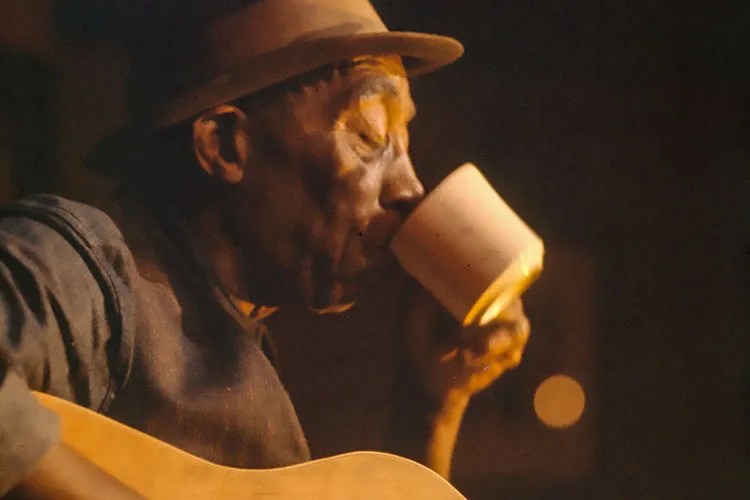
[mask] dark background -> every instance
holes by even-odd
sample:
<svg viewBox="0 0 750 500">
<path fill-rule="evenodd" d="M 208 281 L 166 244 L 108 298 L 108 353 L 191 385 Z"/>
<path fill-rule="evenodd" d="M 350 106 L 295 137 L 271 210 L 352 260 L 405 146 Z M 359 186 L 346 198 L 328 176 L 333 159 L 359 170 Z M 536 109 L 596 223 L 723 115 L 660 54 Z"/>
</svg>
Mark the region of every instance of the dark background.
<svg viewBox="0 0 750 500">
<path fill-rule="evenodd" d="M 501 0 L 409 2 L 374 1 L 391 29 L 422 30 L 454 35 L 466 44 L 467 54 L 458 64 L 412 83 L 419 114 L 412 131 L 414 160 L 429 185 L 463 161 L 476 161 L 503 195 L 545 239 L 549 255 L 544 276 L 526 297 L 533 332 L 524 364 L 474 401 L 467 415 L 455 459 L 455 481 L 472 498 L 747 498 L 750 460 L 749 348 L 750 214 L 750 3 L 736 1 L 680 2 L 582 0 L 571 2 Z M 0 9 L 0 198 L 7 200 L 35 190 L 53 188 L 76 197 L 100 185 L 80 170 L 83 155 L 123 116 L 122 78 L 127 70 L 114 52 L 76 34 L 76 21 L 57 30 L 48 0 L 5 0 Z M 378 446 L 388 415 L 398 341 L 391 314 L 397 299 L 385 283 L 369 290 L 360 307 L 341 318 L 311 318 L 289 312 L 271 319 L 281 355 L 281 371 L 298 408 L 316 455 Z M 582 382 L 588 402 L 581 422 L 566 430 L 549 430 L 537 421 L 530 403 L 536 384 L 553 373 L 567 373 Z"/>
</svg>

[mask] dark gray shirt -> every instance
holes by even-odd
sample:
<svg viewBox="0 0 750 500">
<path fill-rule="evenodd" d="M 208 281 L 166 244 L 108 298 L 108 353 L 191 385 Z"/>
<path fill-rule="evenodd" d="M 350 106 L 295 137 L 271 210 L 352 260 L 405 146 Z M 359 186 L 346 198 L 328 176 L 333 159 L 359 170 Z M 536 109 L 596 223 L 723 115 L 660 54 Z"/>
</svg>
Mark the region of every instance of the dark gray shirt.
<svg viewBox="0 0 750 500">
<path fill-rule="evenodd" d="M 209 460 L 238 467 L 261 468 L 287 465 L 310 459 L 307 444 L 291 402 L 261 345 L 265 332 L 263 325 L 239 314 L 212 281 L 177 230 L 170 230 L 135 203 L 114 204 L 107 214 L 97 208 L 47 195 L 36 196 L 0 211 L 0 466 L 0 495 L 26 475 L 48 448 L 60 438 L 57 417 L 37 404 L 29 389 L 51 393 L 98 411 Z"/>
</svg>

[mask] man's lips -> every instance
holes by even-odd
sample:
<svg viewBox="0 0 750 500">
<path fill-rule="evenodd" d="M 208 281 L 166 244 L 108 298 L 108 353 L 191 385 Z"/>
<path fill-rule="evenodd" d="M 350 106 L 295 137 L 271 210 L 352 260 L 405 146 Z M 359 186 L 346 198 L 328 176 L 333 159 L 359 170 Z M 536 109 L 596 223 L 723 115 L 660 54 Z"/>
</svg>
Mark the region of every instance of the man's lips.
<svg viewBox="0 0 750 500">
<path fill-rule="evenodd" d="M 352 232 L 339 256 L 335 259 L 326 251 L 315 252 L 297 269 L 302 283 L 302 294 L 306 301 L 314 307 L 327 307 L 331 301 L 338 302 L 345 300 L 346 291 L 353 287 L 363 275 L 372 271 L 382 270 L 383 265 L 389 261 L 388 245 L 403 221 L 397 212 L 383 211 L 370 219 L 365 229 Z"/>
</svg>

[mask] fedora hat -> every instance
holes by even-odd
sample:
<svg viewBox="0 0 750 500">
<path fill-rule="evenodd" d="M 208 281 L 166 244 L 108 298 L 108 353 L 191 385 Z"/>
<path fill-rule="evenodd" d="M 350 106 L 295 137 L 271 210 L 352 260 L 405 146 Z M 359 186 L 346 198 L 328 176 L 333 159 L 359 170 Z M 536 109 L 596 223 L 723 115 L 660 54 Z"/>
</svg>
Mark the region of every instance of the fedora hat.
<svg viewBox="0 0 750 500">
<path fill-rule="evenodd" d="M 409 77 L 424 73 L 453 62 L 463 54 L 463 46 L 453 38 L 432 34 L 389 31 L 368 0 L 247 0 L 232 2 L 234 8 L 209 21 L 194 24 L 188 32 L 165 27 L 164 31 L 171 42 L 153 41 L 153 51 L 143 51 L 134 58 L 131 70 L 131 94 L 129 100 L 132 120 L 143 124 L 160 127 L 180 122 L 216 105 L 250 94 L 315 69 L 359 56 L 374 55 L 401 55 Z"/>
</svg>

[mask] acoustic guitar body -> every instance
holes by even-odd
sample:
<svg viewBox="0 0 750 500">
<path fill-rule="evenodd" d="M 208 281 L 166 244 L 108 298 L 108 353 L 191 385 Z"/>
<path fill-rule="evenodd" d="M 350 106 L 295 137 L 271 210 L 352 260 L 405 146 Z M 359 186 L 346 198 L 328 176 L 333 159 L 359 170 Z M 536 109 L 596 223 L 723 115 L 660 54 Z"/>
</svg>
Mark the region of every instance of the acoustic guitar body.
<svg viewBox="0 0 750 500">
<path fill-rule="evenodd" d="M 420 464 L 404 458 L 379 452 L 355 452 L 282 468 L 257 470 L 248 470 L 222 466 L 206 461 L 97 413 L 56 397 L 44 394 L 36 394 L 40 401 L 59 415 L 62 423 L 62 440 L 106 472 L 145 497 L 151 499 L 253 499 L 294 500 L 320 499 L 331 500 L 459 500 L 464 498 L 455 488 L 434 472 Z"/>
</svg>

